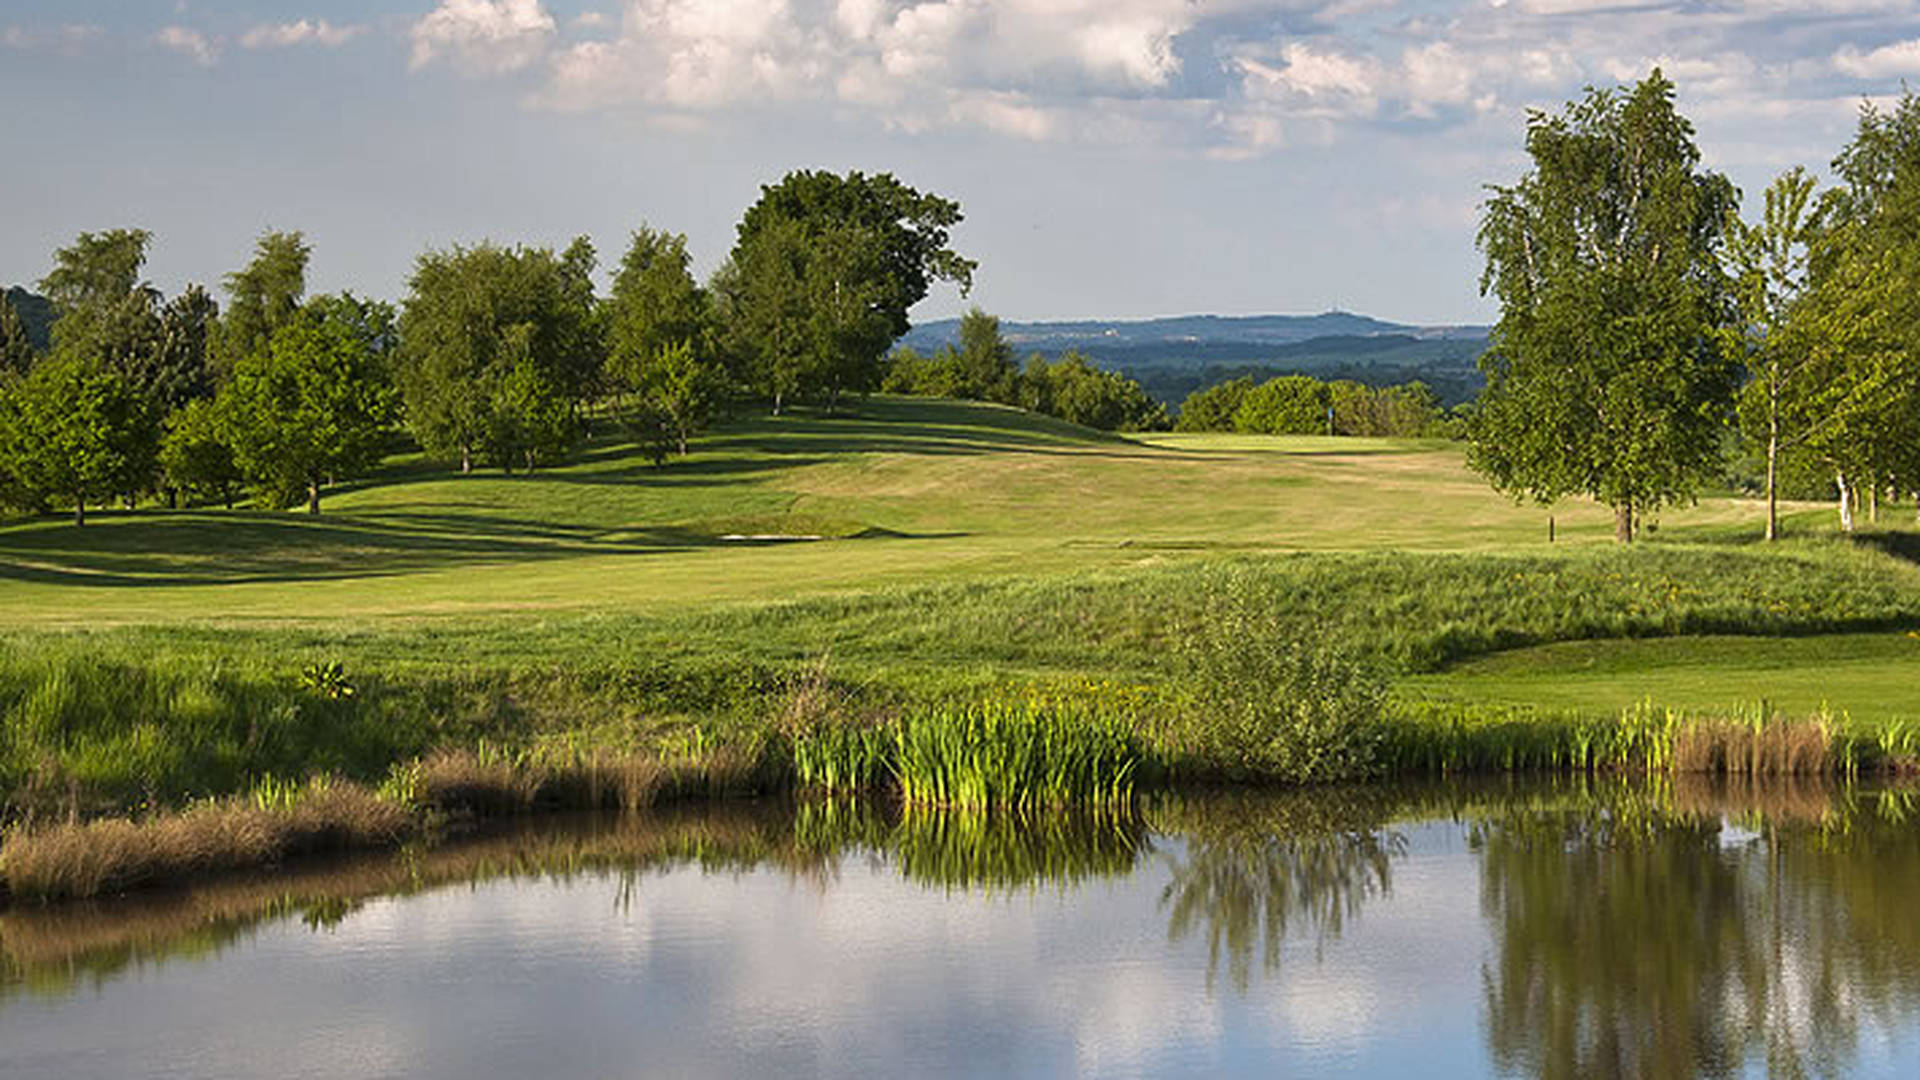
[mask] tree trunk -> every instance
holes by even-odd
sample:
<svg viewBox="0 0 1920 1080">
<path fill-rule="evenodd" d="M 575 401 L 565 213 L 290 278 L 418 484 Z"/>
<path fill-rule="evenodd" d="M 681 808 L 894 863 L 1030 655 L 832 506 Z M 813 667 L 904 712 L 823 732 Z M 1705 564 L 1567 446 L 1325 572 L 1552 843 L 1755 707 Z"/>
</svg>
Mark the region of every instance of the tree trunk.
<svg viewBox="0 0 1920 1080">
<path fill-rule="evenodd" d="M 1777 418 L 1770 418 L 1767 452 L 1766 493 L 1766 517 L 1765 540 L 1770 543 L 1777 539 L 1777 461 L 1779 444 L 1778 433 L 1778 423 Z"/>
<path fill-rule="evenodd" d="M 1615 515 L 1615 539 L 1617 543 L 1628 544 L 1632 542 L 1634 534 L 1634 522 L 1632 504 L 1628 502 L 1619 504 L 1614 507 Z"/>
<path fill-rule="evenodd" d="M 1854 532 L 1854 519 L 1852 497 L 1852 492 L 1848 486 L 1844 472 L 1836 471 L 1836 485 L 1838 489 L 1838 507 L 1842 532 L 1850 533 Z"/>
<path fill-rule="evenodd" d="M 460 467 L 461 474 L 470 474 L 472 470 L 471 447 L 464 444 L 461 448 Z"/>
<path fill-rule="evenodd" d="M 308 482 L 308 493 L 307 510 L 310 515 L 320 515 L 320 484 L 317 480 Z"/>
<path fill-rule="evenodd" d="M 74 507 L 74 524 L 77 526 L 84 526 L 85 522 L 85 516 L 84 495 L 76 493 Z"/>
<path fill-rule="evenodd" d="M 781 415 L 784 395 L 781 391 L 776 390 L 774 394 L 772 415 L 776 416 Z"/>
<path fill-rule="evenodd" d="M 167 504 L 169 510 L 176 510 L 179 508 L 178 489 L 170 486 L 167 490 Z"/>
<path fill-rule="evenodd" d="M 1870 524 L 1878 525 L 1878 509 L 1880 486 L 1878 479 L 1873 479 L 1868 488 L 1868 519 Z"/>
</svg>

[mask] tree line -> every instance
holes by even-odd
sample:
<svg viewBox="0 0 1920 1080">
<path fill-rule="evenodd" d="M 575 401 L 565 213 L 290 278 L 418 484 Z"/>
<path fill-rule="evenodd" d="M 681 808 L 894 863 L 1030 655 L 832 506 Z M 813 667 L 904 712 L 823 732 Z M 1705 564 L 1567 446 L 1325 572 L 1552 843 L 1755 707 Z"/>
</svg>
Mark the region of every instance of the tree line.
<svg viewBox="0 0 1920 1080">
<path fill-rule="evenodd" d="M 704 285 L 693 277 L 686 237 L 643 226 L 634 232 L 606 296 L 595 294 L 597 252 L 585 236 L 562 249 L 487 243 L 427 251 L 418 258 L 399 306 L 346 294 L 306 295 L 311 248 L 299 231 L 260 236 L 250 262 L 222 279 L 225 309 L 200 285 L 166 298 L 142 278 L 152 236 L 139 228 L 86 233 L 54 254 L 54 268 L 37 285 L 51 306 L 52 328 L 43 346 L 9 298 L 0 296 L 0 506 L 39 512 L 64 504 L 82 524 L 89 504 L 189 497 L 231 503 L 245 489 L 269 504 L 318 510 L 325 487 L 366 473 L 408 435 L 427 455 L 461 469 L 535 470 L 573 452 L 595 411 L 617 417 L 657 463 L 678 452 L 725 406 L 762 401 L 777 414 L 799 400 L 832 408 L 882 386 L 890 346 L 908 328 L 907 311 L 942 280 L 968 290 L 976 264 L 951 250 L 948 233 L 962 218 L 958 203 L 905 186 L 891 176 L 798 171 L 767 187 L 740 220 L 730 257 Z"/>
<path fill-rule="evenodd" d="M 1347 379 L 1325 380 L 1302 374 L 1291 374 L 1260 381 L 1244 376 L 1195 391 L 1182 402 L 1175 428 L 1181 431 L 1265 434 L 1397 437 L 1455 437 L 1459 423 L 1442 407 L 1438 397 L 1421 381 L 1378 387 Z"/>
<path fill-rule="evenodd" d="M 1614 509 L 1616 539 L 1630 542 L 1647 512 L 1684 500 L 1721 476 L 1730 457 L 1749 452 L 1763 460 L 1767 540 L 1778 536 L 1777 498 L 1783 483 L 1819 474 L 1850 532 L 1861 504 L 1875 518 L 1882 497 L 1920 493 L 1920 98 L 1907 91 L 1890 109 L 1863 104 L 1854 136 L 1832 161 L 1833 184 L 1824 191 L 1804 168 L 1791 169 L 1770 183 L 1754 221 L 1740 217 L 1740 194 L 1724 176 L 1702 168 L 1692 126 L 1674 107 L 1674 86 L 1658 70 L 1631 88 L 1592 90 L 1557 113 L 1532 113 L 1525 144 L 1533 167 L 1513 185 L 1491 186 L 1477 238 L 1486 263 L 1481 290 L 1498 298 L 1502 313 L 1481 366 L 1488 383 L 1472 415 L 1469 459 L 1499 490 L 1543 502 L 1585 494 Z"/>
<path fill-rule="evenodd" d="M 996 402 L 1101 430 L 1131 432 L 1160 430 L 1169 426 L 1166 408 L 1147 394 L 1137 381 L 1123 374 L 1097 367 L 1079 351 L 1070 349 L 1052 360 L 1035 351 L 1021 365 L 1015 362 L 1012 348 L 1001 333 L 999 319 L 975 307 L 961 317 L 957 346 L 948 344 L 929 356 L 905 345 L 889 356 L 880 388 L 889 393 Z"/>
</svg>

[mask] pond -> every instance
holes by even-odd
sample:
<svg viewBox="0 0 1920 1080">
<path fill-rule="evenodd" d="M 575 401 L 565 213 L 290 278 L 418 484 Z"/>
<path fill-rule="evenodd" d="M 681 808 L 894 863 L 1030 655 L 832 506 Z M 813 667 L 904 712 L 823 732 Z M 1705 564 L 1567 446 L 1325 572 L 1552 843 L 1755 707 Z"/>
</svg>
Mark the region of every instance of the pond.
<svg viewBox="0 0 1920 1080">
<path fill-rule="evenodd" d="M 1157 797 L 1125 816 L 1010 820 L 841 804 L 735 804 L 633 817 L 551 819 L 375 858 L 303 864 L 270 876 L 225 879 L 146 899 L 0 913 L 0 1077 L 835 1075 L 1223 1075 L 1484 1077 L 1920 1076 L 1920 796 L 1899 790 L 1571 782 Z"/>
</svg>

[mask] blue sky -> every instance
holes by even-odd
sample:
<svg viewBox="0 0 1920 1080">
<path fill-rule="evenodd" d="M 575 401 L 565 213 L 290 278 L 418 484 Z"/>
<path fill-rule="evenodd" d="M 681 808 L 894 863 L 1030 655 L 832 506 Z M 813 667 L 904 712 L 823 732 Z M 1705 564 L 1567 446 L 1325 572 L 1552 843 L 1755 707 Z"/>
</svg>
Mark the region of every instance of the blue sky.
<svg viewBox="0 0 1920 1080">
<path fill-rule="evenodd" d="M 311 284 L 397 298 L 421 249 L 483 239 L 557 245 L 586 232 L 611 262 L 639 222 L 688 233 L 703 272 L 725 257 L 738 216 L 762 185 L 797 167 L 886 171 L 959 200 L 968 214 L 955 242 L 983 264 L 972 300 L 1011 318 L 1353 310 L 1421 323 L 1488 319 L 1472 237 L 1483 184 L 1517 178 L 1526 108 L 1556 108 L 1588 85 L 1635 80 L 1657 63 L 1673 78 L 1711 166 L 1725 171 L 1754 199 L 1773 174 L 1795 163 L 1821 169 L 1850 135 L 1862 100 L 1886 101 L 1920 76 L 1920 0 L 394 0 L 4 0 L 0 27 L 0 282 L 30 282 L 45 274 L 50 252 L 82 230 L 137 224 L 157 233 L 150 275 L 167 292 L 235 269 L 263 228 L 304 229 L 316 248 Z M 934 318 L 964 306 L 949 290 L 916 312 Z"/>
</svg>

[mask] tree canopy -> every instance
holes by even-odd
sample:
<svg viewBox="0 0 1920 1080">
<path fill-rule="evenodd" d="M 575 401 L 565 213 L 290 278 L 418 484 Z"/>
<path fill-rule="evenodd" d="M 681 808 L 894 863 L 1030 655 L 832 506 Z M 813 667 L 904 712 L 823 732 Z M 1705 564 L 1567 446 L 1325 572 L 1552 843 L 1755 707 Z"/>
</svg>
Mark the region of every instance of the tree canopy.
<svg viewBox="0 0 1920 1080">
<path fill-rule="evenodd" d="M 1513 185 L 1491 187 L 1477 238 L 1487 262 L 1481 288 L 1499 299 L 1502 314 L 1480 365 L 1488 380 L 1472 425 L 1469 462 L 1503 491 L 1548 503 L 1571 494 L 1588 494 L 1615 509 L 1617 539 L 1632 540 L 1637 516 L 1690 495 L 1716 472 L 1740 366 L 1724 347 L 1723 331 L 1732 318 L 1731 291 L 1720 262 L 1722 244 L 1738 195 L 1723 175 L 1702 170 L 1691 124 L 1674 109 L 1672 84 L 1657 70 L 1629 90 L 1594 89 L 1560 113 L 1530 115 L 1525 146 L 1534 167 Z"/>
<path fill-rule="evenodd" d="M 833 405 L 843 394 L 867 392 L 880 384 L 882 360 L 891 344 L 909 328 L 908 310 L 926 296 L 934 280 L 948 280 L 968 291 L 976 264 L 948 248 L 949 230 L 963 219 L 958 203 L 905 186 L 891 175 L 799 171 L 766 188 L 740 221 L 729 268 L 719 281 L 730 329 L 729 344 L 759 390 L 772 399 L 776 413 L 790 398 L 804 394 Z"/>
</svg>

